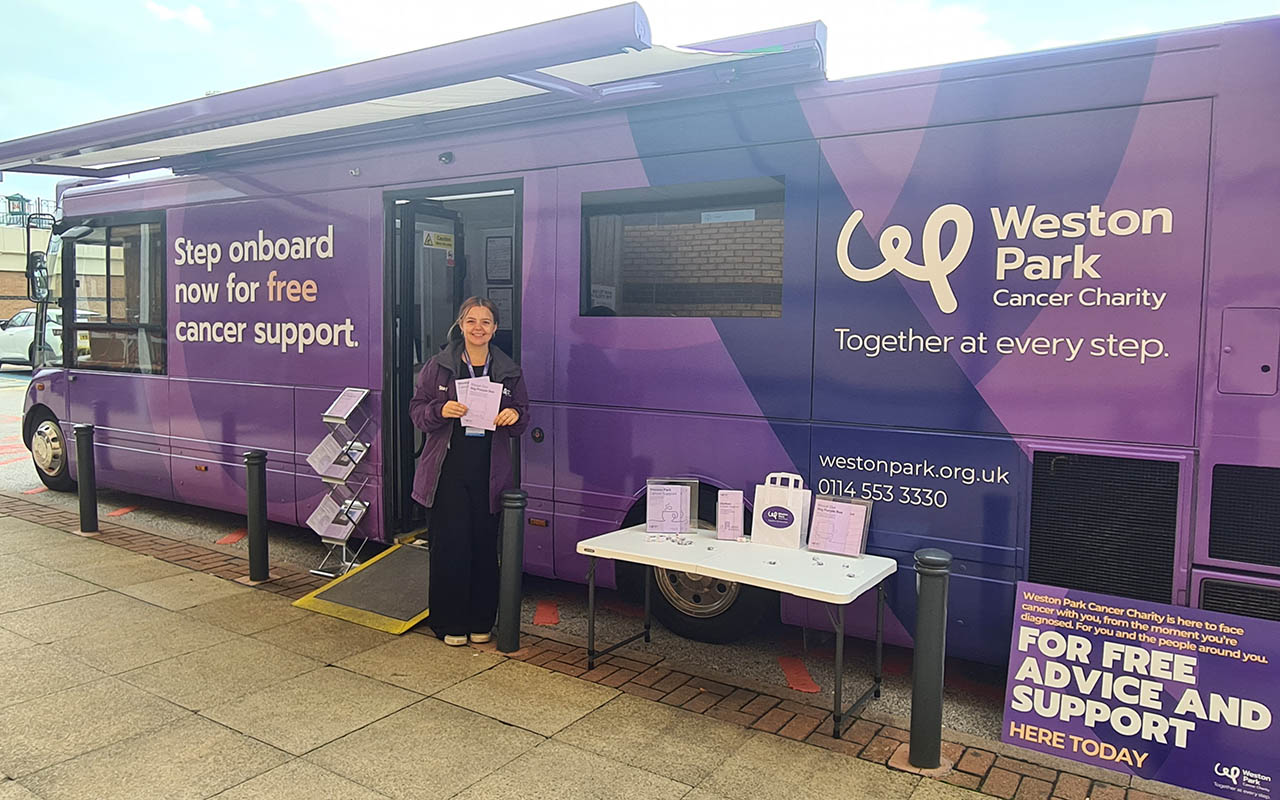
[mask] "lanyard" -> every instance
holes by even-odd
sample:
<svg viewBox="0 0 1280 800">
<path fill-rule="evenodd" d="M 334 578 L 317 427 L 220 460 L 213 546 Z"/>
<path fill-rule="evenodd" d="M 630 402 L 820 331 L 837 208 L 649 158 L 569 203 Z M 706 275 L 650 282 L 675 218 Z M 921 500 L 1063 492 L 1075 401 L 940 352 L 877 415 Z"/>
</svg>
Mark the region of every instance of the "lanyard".
<svg viewBox="0 0 1280 800">
<path fill-rule="evenodd" d="M 467 367 L 472 378 L 476 378 L 476 374 L 473 367 L 468 353 L 464 349 L 463 356 L 463 360 Z M 487 376 L 492 359 L 491 354 L 486 358 L 480 377 L 487 377 Z"/>
</svg>

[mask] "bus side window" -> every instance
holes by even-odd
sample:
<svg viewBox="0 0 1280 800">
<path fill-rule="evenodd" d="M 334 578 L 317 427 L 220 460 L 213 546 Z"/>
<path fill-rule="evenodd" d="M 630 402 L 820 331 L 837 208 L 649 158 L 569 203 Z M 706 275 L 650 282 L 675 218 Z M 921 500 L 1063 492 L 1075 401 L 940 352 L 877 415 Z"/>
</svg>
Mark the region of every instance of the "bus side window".
<svg viewBox="0 0 1280 800">
<path fill-rule="evenodd" d="M 116 225 L 106 222 L 75 242 L 76 323 L 75 366 L 162 375 L 166 369 L 166 332 L 164 314 L 165 249 L 162 223 L 157 219 Z"/>
<path fill-rule="evenodd" d="M 582 200 L 583 226 L 581 315 L 586 316 L 781 317 L 782 306 L 785 188 L 782 176 L 583 193 Z"/>
</svg>

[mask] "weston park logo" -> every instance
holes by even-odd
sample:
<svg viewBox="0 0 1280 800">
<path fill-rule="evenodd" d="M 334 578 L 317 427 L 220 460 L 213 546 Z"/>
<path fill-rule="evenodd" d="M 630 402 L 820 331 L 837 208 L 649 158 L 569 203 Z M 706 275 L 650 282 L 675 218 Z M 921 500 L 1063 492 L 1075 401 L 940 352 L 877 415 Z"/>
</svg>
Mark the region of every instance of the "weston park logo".
<svg viewBox="0 0 1280 800">
<path fill-rule="evenodd" d="M 959 204 L 946 204 L 935 209 L 926 221 L 921 244 L 924 263 L 918 264 L 907 258 L 914 240 L 911 233 L 905 226 L 895 225 L 885 228 L 878 241 L 883 261 L 874 267 L 860 268 L 852 262 L 848 251 L 850 238 L 864 216 L 861 210 L 854 210 L 845 223 L 838 237 L 836 252 L 838 264 L 847 277 L 858 282 L 870 282 L 896 271 L 908 279 L 928 283 L 940 310 L 948 315 L 957 309 L 957 302 L 948 277 L 965 259 L 972 243 L 974 224 L 970 212 Z M 954 225 L 954 238 L 947 253 L 941 254 L 942 230 L 948 224 Z"/>
</svg>

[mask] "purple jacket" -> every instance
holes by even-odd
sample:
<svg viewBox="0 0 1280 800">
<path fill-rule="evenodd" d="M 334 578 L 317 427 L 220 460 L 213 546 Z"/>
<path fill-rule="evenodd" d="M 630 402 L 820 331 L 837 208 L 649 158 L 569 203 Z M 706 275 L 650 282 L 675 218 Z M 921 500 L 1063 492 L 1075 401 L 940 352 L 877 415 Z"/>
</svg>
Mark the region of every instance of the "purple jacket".
<svg viewBox="0 0 1280 800">
<path fill-rule="evenodd" d="M 444 418 L 441 413 L 445 402 L 456 399 L 455 370 L 461 359 L 463 343 L 453 343 L 429 360 L 417 377 L 414 394 L 410 402 L 410 416 L 415 427 L 428 435 L 416 467 L 412 493 L 413 499 L 429 509 L 433 504 L 441 470 L 446 455 L 453 427 L 459 421 Z M 515 486 L 512 470 L 511 445 L 528 427 L 529 402 L 520 367 L 507 355 L 491 344 L 489 350 L 491 362 L 489 378 L 504 385 L 501 408 L 514 408 L 520 415 L 515 425 L 496 428 L 491 440 L 490 476 L 489 481 L 491 513 L 499 513 L 501 493 Z"/>
</svg>

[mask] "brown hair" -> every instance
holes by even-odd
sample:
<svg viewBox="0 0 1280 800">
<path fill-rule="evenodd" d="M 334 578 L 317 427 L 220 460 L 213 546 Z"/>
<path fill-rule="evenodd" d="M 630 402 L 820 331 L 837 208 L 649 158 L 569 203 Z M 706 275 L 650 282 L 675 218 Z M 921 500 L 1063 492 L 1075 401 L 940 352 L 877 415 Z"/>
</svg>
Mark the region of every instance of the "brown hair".
<svg viewBox="0 0 1280 800">
<path fill-rule="evenodd" d="M 450 334 L 450 338 L 460 342 L 463 338 L 461 328 L 467 312 L 477 307 L 488 309 L 493 317 L 495 332 L 499 326 L 500 321 L 498 308 L 494 302 L 487 298 L 473 295 L 462 303 Z"/>
</svg>

